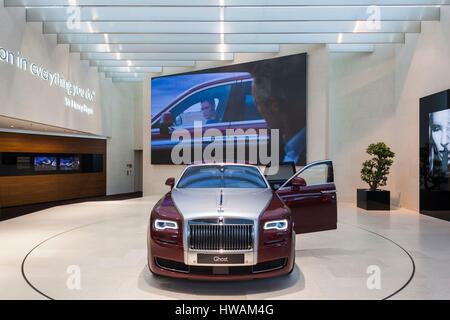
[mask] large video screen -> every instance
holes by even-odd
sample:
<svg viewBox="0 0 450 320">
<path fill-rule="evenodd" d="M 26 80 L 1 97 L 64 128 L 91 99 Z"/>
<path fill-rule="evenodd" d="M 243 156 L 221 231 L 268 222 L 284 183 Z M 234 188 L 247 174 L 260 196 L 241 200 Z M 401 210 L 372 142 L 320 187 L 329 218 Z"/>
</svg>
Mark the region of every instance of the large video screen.
<svg viewBox="0 0 450 320">
<path fill-rule="evenodd" d="M 420 212 L 424 214 L 450 221 L 450 154 L 449 150 L 450 146 L 450 90 L 446 90 L 420 99 Z"/>
<path fill-rule="evenodd" d="M 292 162 L 298 165 L 305 165 L 306 158 L 307 54 L 289 56 L 181 74 L 153 78 L 151 82 L 152 129 L 151 136 L 151 164 L 187 164 L 213 161 L 218 162 L 241 162 L 264 165 L 285 162 Z"/>
<path fill-rule="evenodd" d="M 449 151 L 450 135 L 450 109 L 429 113 L 429 121 L 430 125 L 429 130 L 430 133 L 429 138 L 430 151 L 429 152 L 429 165 L 431 176 L 435 177 L 450 178 L 450 155 Z"/>
</svg>

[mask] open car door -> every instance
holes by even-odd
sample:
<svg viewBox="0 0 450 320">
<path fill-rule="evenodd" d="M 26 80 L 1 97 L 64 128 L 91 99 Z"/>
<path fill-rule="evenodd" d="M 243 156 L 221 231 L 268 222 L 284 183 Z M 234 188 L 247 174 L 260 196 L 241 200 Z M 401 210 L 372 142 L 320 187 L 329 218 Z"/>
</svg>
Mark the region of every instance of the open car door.
<svg viewBox="0 0 450 320">
<path fill-rule="evenodd" d="M 293 176 L 280 187 L 276 192 L 291 210 L 293 216 L 295 233 L 297 234 L 337 229 L 337 204 L 336 189 L 334 181 L 333 166 L 332 161 L 327 160 L 325 161 L 320 161 L 309 164 Z"/>
</svg>

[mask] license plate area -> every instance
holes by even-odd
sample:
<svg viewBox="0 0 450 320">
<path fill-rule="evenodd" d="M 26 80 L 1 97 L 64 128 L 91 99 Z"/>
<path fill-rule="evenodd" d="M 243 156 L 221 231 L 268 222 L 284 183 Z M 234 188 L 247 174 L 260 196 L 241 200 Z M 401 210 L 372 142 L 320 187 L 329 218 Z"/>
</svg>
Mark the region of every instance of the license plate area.
<svg viewBox="0 0 450 320">
<path fill-rule="evenodd" d="M 198 266 L 223 266 L 227 267 L 234 266 L 250 266 L 256 264 L 257 258 L 256 254 L 253 252 L 205 252 L 185 251 L 185 260 L 187 265 Z M 239 256 L 237 257 L 229 258 L 227 262 L 221 262 L 224 260 L 222 256 Z M 222 259 L 218 259 L 217 258 L 215 262 L 213 258 L 217 256 L 221 257 Z M 232 263 L 235 261 L 240 261 L 236 263 Z M 206 262 L 199 262 L 201 261 L 208 261 Z M 200 257 L 200 261 L 198 260 Z"/>
<path fill-rule="evenodd" d="M 228 265 L 245 264 L 245 254 L 203 254 L 199 253 L 198 255 L 197 253 L 197 264 L 219 265 Z"/>
</svg>

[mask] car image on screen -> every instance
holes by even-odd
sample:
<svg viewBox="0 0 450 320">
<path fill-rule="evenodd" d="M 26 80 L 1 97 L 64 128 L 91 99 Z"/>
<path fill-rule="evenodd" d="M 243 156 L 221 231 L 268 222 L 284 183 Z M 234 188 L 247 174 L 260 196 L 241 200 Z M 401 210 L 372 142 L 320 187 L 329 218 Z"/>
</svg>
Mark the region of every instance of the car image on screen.
<svg viewBox="0 0 450 320">
<path fill-rule="evenodd" d="M 60 170 L 65 171 L 75 171 L 80 169 L 80 158 L 78 157 L 61 157 L 60 160 Z"/>
<path fill-rule="evenodd" d="M 225 137 L 227 129 L 256 129 L 267 129 L 267 124 L 259 112 L 252 96 L 252 76 L 248 73 L 232 74 L 232 76 L 225 73 L 221 79 L 207 82 L 193 87 L 182 94 L 154 117 L 152 124 L 152 164 L 165 164 L 170 163 L 171 150 L 179 142 L 171 140 L 171 134 L 178 129 L 186 129 L 194 136 L 194 122 L 202 123 L 202 133 L 209 129 L 218 129 Z M 268 137 L 249 137 L 247 144 L 251 145 L 257 143 L 257 138 L 261 141 L 267 141 Z M 228 135 L 228 139 L 239 138 L 239 133 L 233 137 Z M 203 141 L 203 147 L 207 145 L 208 141 Z"/>
<path fill-rule="evenodd" d="M 34 158 L 34 170 L 37 171 L 56 171 L 57 169 L 57 158 L 55 157 L 38 156 Z"/>
<path fill-rule="evenodd" d="M 210 161 L 212 156 L 216 162 L 233 162 L 266 165 L 268 156 L 282 162 L 292 162 L 300 166 L 306 165 L 307 135 L 306 111 L 307 107 L 307 54 L 302 54 L 292 55 L 179 74 L 161 76 L 152 78 L 151 83 L 151 164 L 189 164 Z M 214 154 L 207 153 L 214 148 Z"/>
</svg>

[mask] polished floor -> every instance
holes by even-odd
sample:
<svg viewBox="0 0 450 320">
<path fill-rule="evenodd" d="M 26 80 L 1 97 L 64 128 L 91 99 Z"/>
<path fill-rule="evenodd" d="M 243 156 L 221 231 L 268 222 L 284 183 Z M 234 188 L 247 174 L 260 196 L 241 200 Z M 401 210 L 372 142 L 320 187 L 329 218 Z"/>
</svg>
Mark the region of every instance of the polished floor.
<svg viewBox="0 0 450 320">
<path fill-rule="evenodd" d="M 406 210 L 399 210 L 388 212 L 367 212 L 345 203 L 339 205 L 339 222 L 337 230 L 297 236 L 296 268 L 291 275 L 267 280 L 227 283 L 200 282 L 153 277 L 146 267 L 146 229 L 150 211 L 158 196 L 121 201 L 91 202 L 56 207 L 0 223 L 0 299 L 387 299 L 450 299 L 450 223 Z"/>
</svg>

